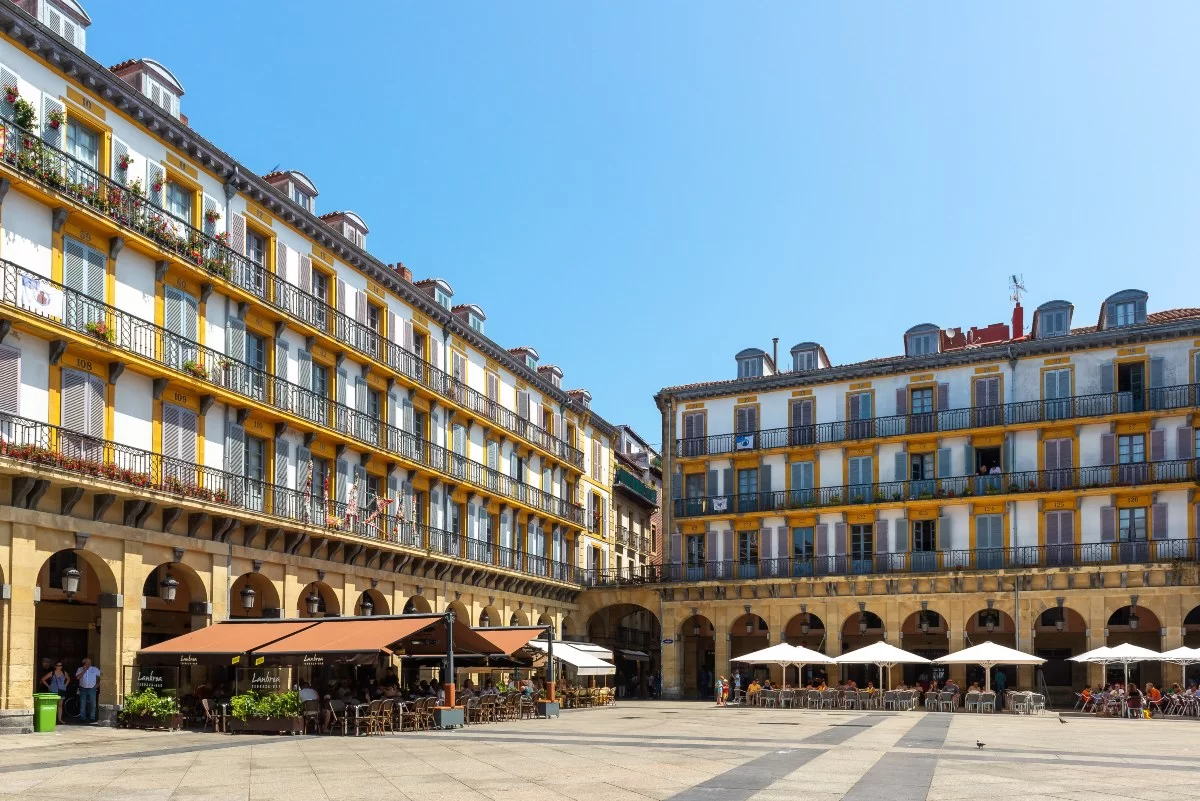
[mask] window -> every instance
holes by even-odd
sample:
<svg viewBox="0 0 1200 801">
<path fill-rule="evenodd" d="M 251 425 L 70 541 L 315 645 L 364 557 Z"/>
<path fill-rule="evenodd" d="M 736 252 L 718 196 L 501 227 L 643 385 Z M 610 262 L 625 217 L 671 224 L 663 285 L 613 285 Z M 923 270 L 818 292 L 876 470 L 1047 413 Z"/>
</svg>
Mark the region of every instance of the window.
<svg viewBox="0 0 1200 801">
<path fill-rule="evenodd" d="M 72 118 L 67 125 L 67 152 L 76 159 L 94 169 L 98 169 L 99 143 L 99 135 L 90 129 L 83 126 Z"/>
<path fill-rule="evenodd" d="M 811 559 L 815 557 L 815 545 L 814 528 L 810 526 L 808 527 L 798 527 L 792 529 L 792 557 L 795 559 Z"/>
<path fill-rule="evenodd" d="M 1137 464 L 1145 461 L 1145 435 L 1123 435 L 1118 438 L 1118 464 Z"/>
<path fill-rule="evenodd" d="M 1113 320 L 1110 327 L 1119 327 L 1133 325 L 1136 321 L 1136 303 L 1132 301 L 1113 304 Z"/>
<path fill-rule="evenodd" d="M 265 390 L 266 350 L 266 341 L 264 337 L 248 332 L 246 336 L 246 362 L 251 369 L 250 373 L 251 391 L 254 397 L 262 400 Z"/>
<path fill-rule="evenodd" d="M 380 318 L 381 314 L 381 309 L 373 304 L 368 303 L 366 307 L 367 316 L 366 321 L 367 326 L 375 333 L 379 333 Z"/>
<path fill-rule="evenodd" d="M 741 379 L 745 378 L 758 377 L 762 375 L 762 358 L 760 357 L 741 359 L 738 364 L 738 378 Z"/>
<path fill-rule="evenodd" d="M 352 243 L 361 248 L 365 246 L 365 235 L 358 229 L 351 225 L 347 224 L 344 228 L 346 236 Z"/>
<path fill-rule="evenodd" d="M 702 498 L 705 494 L 705 477 L 703 473 L 691 473 L 685 475 L 685 498 Z"/>
<path fill-rule="evenodd" d="M 934 399 L 933 388 L 916 389 L 912 390 L 910 394 L 910 406 L 911 414 L 918 414 L 931 413 L 934 409 Z"/>
<path fill-rule="evenodd" d="M 870 420 L 872 416 L 873 397 L 871 393 L 855 393 L 848 396 L 849 416 L 849 420 Z"/>
<path fill-rule="evenodd" d="M 484 334 L 484 323 L 483 319 L 473 314 L 469 314 L 469 324 L 471 328 L 481 334 Z"/>
<path fill-rule="evenodd" d="M 1062 336 L 1068 334 L 1068 309 L 1059 309 L 1039 313 L 1039 329 L 1037 333 L 1040 338 Z"/>
<path fill-rule="evenodd" d="M 526 355 L 525 360 L 526 366 L 531 370 L 536 371 L 537 367 L 537 361 L 531 355 Z"/>
<path fill-rule="evenodd" d="M 328 398 L 329 382 L 329 371 L 328 367 L 315 363 L 312 364 L 312 391 L 320 398 Z"/>
<path fill-rule="evenodd" d="M 750 495 L 758 493 L 758 469 L 756 468 L 738 470 L 737 474 L 738 490 L 738 495 Z"/>
<path fill-rule="evenodd" d="M 439 288 L 435 288 L 435 301 L 440 305 L 447 309 L 451 309 L 451 300 L 450 296 Z"/>
<path fill-rule="evenodd" d="M 851 559 L 856 561 L 873 559 L 873 526 L 869 524 L 855 524 L 850 527 L 850 551 Z"/>
<path fill-rule="evenodd" d="M 753 433 L 758 430 L 757 415 L 758 408 L 755 406 L 742 406 L 735 409 L 735 421 L 736 433 Z"/>
<path fill-rule="evenodd" d="M 695 534 L 686 536 L 686 564 L 690 567 L 702 567 L 705 561 L 704 554 L 704 535 L 700 534 Z"/>
<path fill-rule="evenodd" d="M 914 481 L 920 481 L 931 480 L 935 477 L 934 470 L 934 453 L 926 453 L 924 454 L 910 454 L 910 479 Z"/>
<path fill-rule="evenodd" d="M 175 182 L 168 182 L 166 186 L 167 211 L 176 217 L 191 225 L 192 219 L 193 193 L 188 189 Z"/>
<path fill-rule="evenodd" d="M 312 463 L 312 495 L 315 500 L 324 501 L 326 492 L 325 488 L 329 473 L 329 466 L 326 460 L 313 458 Z M 324 515 L 318 515 L 316 519 L 321 520 Z"/>
<path fill-rule="evenodd" d="M 926 333 L 914 334 L 909 336 L 909 356 L 919 356 L 937 353 L 936 336 L 935 332 L 928 332 Z"/>
<path fill-rule="evenodd" d="M 758 531 L 744 531 L 738 533 L 738 560 L 739 564 L 756 564 L 758 561 L 759 550 Z"/>
<path fill-rule="evenodd" d="M 246 503 L 249 508 L 259 510 L 263 509 L 264 483 L 266 479 L 266 440 L 257 437 L 245 436 L 244 459 L 245 476 L 247 480 L 246 493 Z"/>
<path fill-rule="evenodd" d="M 378 421 L 381 419 L 381 393 L 377 390 L 367 389 L 367 411 L 371 419 Z"/>
<path fill-rule="evenodd" d="M 793 370 L 798 372 L 816 369 L 817 365 L 816 354 L 814 351 L 798 351 L 793 354 Z"/>
<path fill-rule="evenodd" d="M 326 303 L 328 302 L 328 290 L 329 280 L 326 274 L 318 270 L 313 270 L 311 274 L 311 280 L 310 293 L 319 300 Z"/>
<path fill-rule="evenodd" d="M 250 260 L 259 267 L 263 267 L 266 249 L 265 238 L 253 231 L 248 231 L 246 241 L 247 255 Z"/>
<path fill-rule="evenodd" d="M 1119 510 L 1118 524 L 1119 540 L 1123 542 L 1139 542 L 1147 540 L 1146 511 L 1145 507 L 1138 508 L 1124 508 Z"/>
<path fill-rule="evenodd" d="M 293 201 L 308 211 L 312 212 L 312 198 L 300 190 L 295 184 L 291 184 L 291 190 L 290 194 Z"/>
<path fill-rule="evenodd" d="M 917 552 L 927 553 L 937 551 L 936 532 L 936 520 L 917 520 L 912 522 L 912 551 Z"/>
</svg>

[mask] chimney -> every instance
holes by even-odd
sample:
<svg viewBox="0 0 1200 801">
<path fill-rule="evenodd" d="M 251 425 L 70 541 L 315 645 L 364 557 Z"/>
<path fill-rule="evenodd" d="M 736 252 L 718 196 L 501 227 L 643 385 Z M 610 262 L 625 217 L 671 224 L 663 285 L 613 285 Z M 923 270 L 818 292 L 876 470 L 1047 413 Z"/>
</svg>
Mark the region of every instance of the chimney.
<svg viewBox="0 0 1200 801">
<path fill-rule="evenodd" d="M 772 337 L 773 348 L 772 357 L 773 365 L 773 369 L 778 370 L 778 347 L 779 337 Z"/>
<path fill-rule="evenodd" d="M 412 274 L 410 269 L 405 266 L 402 262 L 397 262 L 392 266 L 402 279 L 412 284 Z"/>
<path fill-rule="evenodd" d="M 1020 339 L 1024 336 L 1023 325 L 1023 308 L 1019 301 L 1015 305 L 1012 317 L 1012 330 L 1011 334 L 1013 339 Z"/>
</svg>

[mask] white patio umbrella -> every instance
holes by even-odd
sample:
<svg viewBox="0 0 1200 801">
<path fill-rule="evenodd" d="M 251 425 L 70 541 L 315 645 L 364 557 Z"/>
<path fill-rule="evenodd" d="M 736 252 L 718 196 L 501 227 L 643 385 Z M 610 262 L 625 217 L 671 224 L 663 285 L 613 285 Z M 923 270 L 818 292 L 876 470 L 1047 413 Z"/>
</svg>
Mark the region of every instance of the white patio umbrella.
<svg viewBox="0 0 1200 801">
<path fill-rule="evenodd" d="M 787 643 L 780 643 L 764 649 L 733 658 L 730 662 L 742 662 L 750 664 L 777 664 L 784 668 L 789 665 L 795 665 L 799 669 L 808 664 L 834 664 L 833 659 L 817 651 Z"/>
<path fill-rule="evenodd" d="M 1129 664 L 1143 661 L 1156 661 L 1161 659 L 1161 654 L 1133 644 L 1127 643 L 1112 647 L 1103 647 L 1073 658 L 1076 662 L 1100 663 L 1104 665 L 1120 663 L 1124 666 L 1125 684 L 1129 684 Z M 1129 716 L 1128 704 L 1124 704 L 1124 716 Z"/>
<path fill-rule="evenodd" d="M 1200 649 L 1182 646 L 1180 647 L 1160 654 L 1158 658 L 1163 661 L 1168 661 L 1180 665 L 1183 672 L 1183 679 L 1182 684 L 1186 689 L 1186 670 L 1187 666 L 1195 664 L 1200 664 Z"/>
<path fill-rule="evenodd" d="M 990 691 L 990 669 L 996 665 L 1041 665 L 1047 660 L 988 641 L 938 658 L 932 661 L 941 664 L 979 664 L 985 668 L 985 689 Z"/>
<path fill-rule="evenodd" d="M 884 676 L 883 670 L 898 664 L 929 664 L 930 660 L 915 654 L 903 650 L 883 641 L 875 643 L 835 657 L 834 661 L 839 664 L 874 664 L 878 666 L 880 675 L 880 690 L 885 689 Z"/>
</svg>

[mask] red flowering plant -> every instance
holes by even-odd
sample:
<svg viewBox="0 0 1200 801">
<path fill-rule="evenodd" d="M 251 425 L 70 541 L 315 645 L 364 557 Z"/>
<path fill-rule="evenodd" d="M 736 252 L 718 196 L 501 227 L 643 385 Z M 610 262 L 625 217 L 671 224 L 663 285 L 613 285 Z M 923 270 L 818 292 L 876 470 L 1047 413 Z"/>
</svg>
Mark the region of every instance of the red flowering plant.
<svg viewBox="0 0 1200 801">
<path fill-rule="evenodd" d="M 112 343 L 116 340 L 114 333 L 104 320 L 99 321 L 90 321 L 86 323 L 85 327 L 88 333 L 94 337 L 108 343 Z"/>
<path fill-rule="evenodd" d="M 117 165 L 121 171 L 128 171 L 133 161 L 133 159 L 127 152 L 118 157 Z"/>
<path fill-rule="evenodd" d="M 48 116 L 48 123 L 51 128 L 57 130 L 66 120 L 66 116 L 64 111 L 56 109 L 50 112 Z"/>
<path fill-rule="evenodd" d="M 14 104 L 19 96 L 19 92 L 18 87 L 14 84 L 7 84 L 3 86 L 6 97 L 6 102 L 9 104 Z"/>
<path fill-rule="evenodd" d="M 214 208 L 205 211 L 204 216 L 205 221 L 210 224 L 214 224 L 221 219 L 221 213 Z"/>
</svg>

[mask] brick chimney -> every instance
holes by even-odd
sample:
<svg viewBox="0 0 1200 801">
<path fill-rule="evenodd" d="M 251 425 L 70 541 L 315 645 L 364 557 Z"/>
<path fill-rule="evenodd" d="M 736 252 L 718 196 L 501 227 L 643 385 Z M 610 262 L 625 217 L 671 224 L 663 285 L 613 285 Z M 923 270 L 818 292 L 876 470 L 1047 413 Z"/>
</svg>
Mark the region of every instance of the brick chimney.
<svg viewBox="0 0 1200 801">
<path fill-rule="evenodd" d="M 410 269 L 405 266 L 402 262 L 398 262 L 391 266 L 397 272 L 401 278 L 410 283 L 412 283 L 412 274 Z"/>
<path fill-rule="evenodd" d="M 1011 335 L 1013 339 L 1020 339 L 1024 337 L 1023 324 L 1023 308 L 1019 301 L 1015 305 L 1012 317 L 1012 328 Z"/>
</svg>

